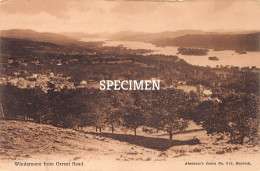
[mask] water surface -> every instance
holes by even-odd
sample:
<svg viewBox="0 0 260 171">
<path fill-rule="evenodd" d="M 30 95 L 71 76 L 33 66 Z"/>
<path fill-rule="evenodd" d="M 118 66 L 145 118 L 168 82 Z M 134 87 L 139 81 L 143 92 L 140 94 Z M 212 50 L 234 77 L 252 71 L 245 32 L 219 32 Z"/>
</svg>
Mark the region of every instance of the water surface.
<svg viewBox="0 0 260 171">
<path fill-rule="evenodd" d="M 105 39 L 85 39 L 85 38 L 80 40 L 88 42 L 91 41 L 102 41 L 104 42 L 103 46 L 115 46 L 122 45 L 125 47 L 132 49 L 146 49 L 153 50 L 152 54 L 174 55 L 177 55 L 178 57 L 183 59 L 189 63 L 193 65 L 204 66 L 216 67 L 218 65 L 226 66 L 227 65 L 232 66 L 245 67 L 249 66 L 250 67 L 255 66 L 259 68 L 260 66 L 260 52 L 248 52 L 245 54 L 239 54 L 234 51 L 230 50 L 220 51 L 215 51 L 211 49 L 209 50 L 208 55 L 202 56 L 194 56 L 177 54 L 178 50 L 177 51 L 178 47 L 169 46 L 165 47 L 158 47 L 150 43 L 139 42 L 135 41 L 113 41 Z M 210 60 L 207 58 L 211 56 L 215 56 L 220 60 Z"/>
</svg>

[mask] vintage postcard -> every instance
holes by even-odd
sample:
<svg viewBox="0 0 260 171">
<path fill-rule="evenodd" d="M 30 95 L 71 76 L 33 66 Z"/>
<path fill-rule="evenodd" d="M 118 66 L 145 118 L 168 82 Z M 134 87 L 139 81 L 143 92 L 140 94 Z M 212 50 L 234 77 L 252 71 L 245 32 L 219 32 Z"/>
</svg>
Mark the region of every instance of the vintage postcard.
<svg viewBox="0 0 260 171">
<path fill-rule="evenodd" d="M 23 170 L 33 171 L 37 170 L 48 171 L 64 170 L 111 171 L 117 170 L 124 171 L 171 171 L 175 170 L 186 171 L 196 170 L 247 171 L 260 171 L 259 125 L 260 73 L 260 0 L 254 0 L 0 0 L 0 170 L 12 171 Z"/>
</svg>

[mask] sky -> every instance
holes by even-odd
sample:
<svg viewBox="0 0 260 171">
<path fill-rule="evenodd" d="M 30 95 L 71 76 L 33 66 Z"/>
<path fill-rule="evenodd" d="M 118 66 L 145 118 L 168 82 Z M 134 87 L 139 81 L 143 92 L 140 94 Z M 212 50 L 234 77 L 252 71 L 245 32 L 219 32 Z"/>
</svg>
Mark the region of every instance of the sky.
<svg viewBox="0 0 260 171">
<path fill-rule="evenodd" d="M 108 32 L 131 31 L 154 32 L 173 31 L 177 30 L 190 29 L 208 31 L 225 30 L 229 31 L 246 30 L 260 30 L 260 0 L 0 0 L 0 30 L 15 29 L 31 29 L 42 32 L 80 32 L 91 33 Z"/>
</svg>

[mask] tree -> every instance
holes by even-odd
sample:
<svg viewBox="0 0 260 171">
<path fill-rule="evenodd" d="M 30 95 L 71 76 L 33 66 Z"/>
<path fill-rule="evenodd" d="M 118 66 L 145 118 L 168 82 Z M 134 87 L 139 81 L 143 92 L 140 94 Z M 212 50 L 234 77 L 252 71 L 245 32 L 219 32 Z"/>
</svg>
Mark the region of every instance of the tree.
<svg viewBox="0 0 260 171">
<path fill-rule="evenodd" d="M 78 121 L 82 113 L 84 113 L 86 109 L 85 110 L 85 105 L 84 100 L 82 96 L 82 89 L 76 89 L 76 90 L 64 88 L 59 92 L 60 91 L 55 91 L 51 88 L 48 92 L 48 96 L 50 104 L 49 106 L 50 106 L 51 111 L 53 114 L 51 122 L 52 125 L 57 126 L 69 128 L 73 128 L 77 126 L 78 126 L 79 122 L 80 121 Z"/>
<path fill-rule="evenodd" d="M 116 126 L 120 125 L 121 124 L 120 120 L 122 112 L 122 110 L 113 108 L 109 108 L 111 109 L 106 110 L 106 118 L 105 120 L 107 121 L 105 121 L 107 125 L 111 126 L 111 130 L 113 134 L 114 133 L 115 127 Z"/>
<path fill-rule="evenodd" d="M 226 94 L 220 98 L 222 102 L 219 104 L 218 111 L 211 113 L 210 117 L 204 122 L 203 127 L 207 129 L 207 133 L 211 134 L 216 133 L 222 133 L 227 134 L 231 138 L 230 142 L 235 143 L 243 144 L 245 137 L 248 137 L 250 141 L 255 141 L 256 136 L 257 138 L 259 123 L 259 115 L 258 117 L 259 109 L 259 97 L 253 94 L 237 93 L 230 93 Z"/>
<path fill-rule="evenodd" d="M 24 108 L 24 104 L 20 102 L 24 102 L 22 97 L 21 96 L 22 93 L 21 92 L 22 89 L 18 89 L 18 88 L 14 86 L 9 83 L 10 84 L 4 85 L 0 85 L 0 97 L 1 104 L 3 108 L 5 115 L 5 117 L 17 117 L 24 116 L 24 114 L 23 110 L 20 109 Z"/>
<path fill-rule="evenodd" d="M 169 134 L 169 138 L 172 139 L 173 133 L 179 131 L 183 131 L 188 125 L 188 117 L 187 113 L 188 109 L 188 96 L 182 90 L 178 90 L 171 89 L 167 90 L 162 90 L 158 92 L 157 91 L 154 97 L 153 96 L 150 120 L 152 121 L 148 122 L 154 127 L 158 129 L 164 130 Z"/>
<path fill-rule="evenodd" d="M 164 126 L 163 123 L 164 125 L 163 119 L 164 121 L 164 116 L 160 108 L 153 108 L 152 110 L 151 108 L 149 115 L 148 113 L 148 118 L 146 122 L 146 125 L 157 129 L 157 134 L 161 128 L 162 130 Z"/>
<path fill-rule="evenodd" d="M 40 88 L 37 87 L 33 89 L 25 89 L 23 93 L 23 101 L 24 107 L 23 111 L 26 115 L 27 116 L 33 119 L 38 123 L 48 123 L 51 121 L 52 115 L 51 111 L 49 107 L 49 102 L 47 96 Z"/>
<path fill-rule="evenodd" d="M 138 107 L 133 105 L 131 106 L 126 107 L 125 112 L 123 116 L 124 126 L 129 129 L 133 129 L 134 131 L 134 135 L 138 134 L 136 132 L 137 128 L 143 124 L 144 122 L 144 118 L 142 114 L 142 110 Z"/>
<path fill-rule="evenodd" d="M 218 102 L 210 100 L 206 101 L 203 101 L 200 103 L 199 104 L 193 111 L 193 112 L 190 113 L 190 117 L 195 123 L 200 124 L 202 123 L 209 118 L 212 114 L 213 113 L 217 111 L 218 106 Z"/>
<path fill-rule="evenodd" d="M 95 127 L 96 125 L 96 132 L 97 130 L 98 128 L 101 133 L 102 128 L 105 126 L 105 120 L 106 116 L 104 111 L 103 111 L 97 107 L 93 109 L 91 115 L 92 113 L 92 120 Z"/>
<path fill-rule="evenodd" d="M 164 130 L 166 130 L 169 134 L 169 138 L 172 139 L 173 133 L 174 132 L 178 132 L 183 131 L 186 127 L 187 129 L 188 124 L 188 120 L 185 120 L 185 119 L 178 116 L 178 113 L 172 112 L 166 110 L 162 110 L 162 114 L 164 115 L 163 122 L 162 122 Z"/>
<path fill-rule="evenodd" d="M 112 133 L 114 133 L 115 127 L 121 124 L 121 119 L 123 111 L 124 106 L 123 106 L 121 93 L 118 92 L 120 91 L 114 91 L 112 90 L 107 92 L 107 99 L 104 106 L 104 110 L 106 114 L 106 118 L 105 121 L 106 125 L 110 126 L 111 128 Z"/>
</svg>

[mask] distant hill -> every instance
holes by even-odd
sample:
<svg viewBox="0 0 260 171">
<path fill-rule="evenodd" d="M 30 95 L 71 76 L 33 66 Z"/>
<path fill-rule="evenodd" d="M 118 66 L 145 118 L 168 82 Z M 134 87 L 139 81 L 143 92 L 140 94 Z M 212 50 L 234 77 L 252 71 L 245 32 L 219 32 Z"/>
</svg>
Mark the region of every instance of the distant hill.
<svg viewBox="0 0 260 171">
<path fill-rule="evenodd" d="M 32 40 L 34 41 L 54 43 L 58 44 L 90 46 L 92 44 L 87 44 L 78 40 L 81 38 L 104 38 L 112 40 L 125 41 L 138 41 L 150 43 L 154 44 L 158 46 L 169 46 L 186 47 L 207 48 L 211 48 L 217 50 L 224 50 L 247 51 L 260 51 L 260 31 L 250 31 L 228 32 L 207 32 L 196 30 L 189 30 L 169 31 L 158 33 L 135 32 L 131 31 L 126 31 L 115 33 L 103 33 L 91 34 L 76 32 L 68 32 L 57 34 L 58 33 L 41 32 L 37 32 L 33 30 L 27 30 L 14 29 L 10 30 L 6 30 L 0 31 L 0 37 Z M 95 46 L 99 44 L 93 44 Z"/>
<path fill-rule="evenodd" d="M 127 32 L 121 32 L 111 35 L 110 39 L 119 40 L 135 41 L 152 42 L 162 40 L 166 38 L 174 38 L 185 35 L 190 34 L 203 34 L 204 32 L 196 30 L 182 30 L 178 31 L 173 31 L 175 32 L 169 31 L 157 33 L 153 33 L 135 32 L 131 32 L 125 31 Z"/>
<path fill-rule="evenodd" d="M 13 29 L 11 30 L 4 30 L 0 31 L 0 37 L 11 38 L 21 39 L 25 39 L 34 41 L 45 42 L 53 43 L 64 44 L 75 42 L 78 40 L 75 38 L 68 37 L 60 34 L 47 32 L 39 32 L 32 30 L 27 29 L 25 30 L 17 29 Z"/>
<path fill-rule="evenodd" d="M 126 41 L 138 41 L 150 43 L 154 44 L 158 46 L 167 46 L 188 47 L 207 48 L 211 48 L 217 50 L 225 50 L 248 51 L 260 51 L 260 31 L 234 31 L 236 32 L 228 31 L 221 31 L 207 32 L 196 30 L 180 30 L 178 31 L 169 31 L 157 33 L 136 32 L 130 31 L 126 31 L 115 33 L 86 34 L 84 33 L 61 33 L 64 35 L 69 36 L 75 38 L 106 38 L 111 40 Z"/>
<path fill-rule="evenodd" d="M 28 40 L 39 42 L 45 42 L 57 44 L 62 45 L 66 45 L 75 46 L 73 45 L 80 46 L 85 46 L 94 47 L 98 45 L 101 45 L 101 43 L 89 42 L 91 43 L 86 42 L 82 42 L 78 40 L 80 39 L 74 37 L 70 37 L 60 34 L 56 33 L 44 32 L 39 32 L 32 30 L 28 29 L 24 30 L 20 29 L 13 29 L 9 30 L 4 30 L 0 31 L 0 37 L 7 38 L 23 39 Z"/>
<path fill-rule="evenodd" d="M 217 50 L 229 50 L 244 51 L 242 50 L 249 51 L 260 51 L 260 32 L 252 31 L 228 32 L 205 32 L 197 30 L 182 30 L 173 32 L 170 31 L 158 33 L 153 33 L 131 32 L 121 32 L 111 35 L 110 38 L 114 40 L 129 41 L 140 41 L 145 42 L 152 43 L 158 46 L 167 46 L 188 47 L 207 48 L 211 48 Z"/>
<path fill-rule="evenodd" d="M 124 31 L 116 33 L 106 33 L 108 32 L 102 33 L 91 34 L 76 32 L 64 32 L 60 34 L 70 37 L 77 38 L 105 38 L 113 40 L 130 41 L 135 41 L 150 42 L 166 38 L 174 38 L 185 35 L 190 34 L 203 34 L 204 32 L 196 30 L 182 30 L 178 31 L 169 31 L 158 33 L 152 33 L 140 32 L 128 31 Z"/>
<path fill-rule="evenodd" d="M 61 32 L 63 33 L 59 33 L 62 35 L 73 38 L 77 39 L 86 38 L 108 38 L 112 35 L 110 33 L 104 32 L 106 33 L 101 33 L 91 34 L 79 32 Z"/>
<path fill-rule="evenodd" d="M 169 46 L 188 47 L 207 48 L 211 48 L 217 50 L 230 50 L 243 51 L 241 50 L 250 51 L 260 51 L 260 32 L 255 32 L 257 33 L 241 34 L 201 34 L 187 35 L 174 38 L 167 38 L 162 41 L 158 41 L 152 42 L 158 46 Z"/>
</svg>

